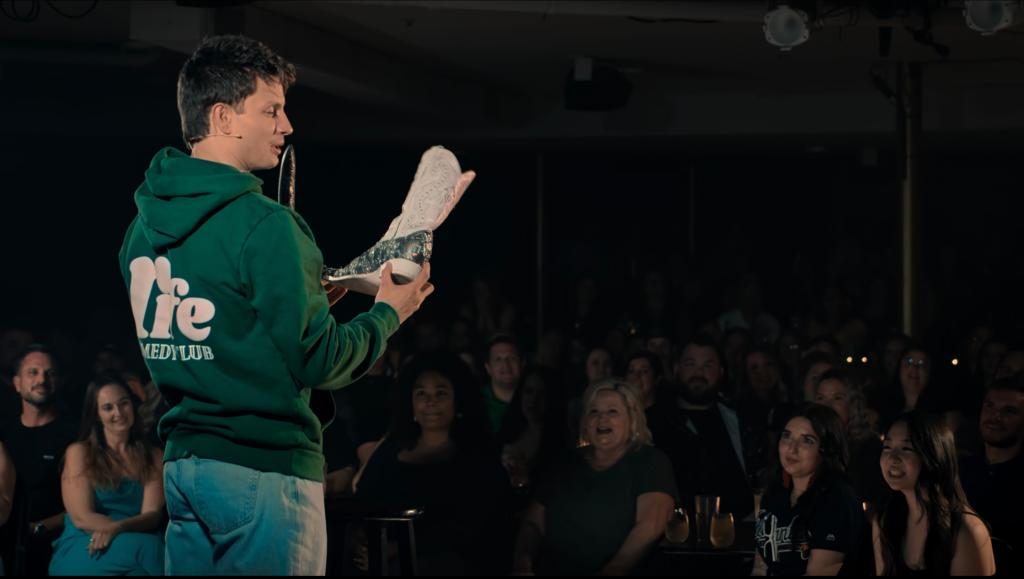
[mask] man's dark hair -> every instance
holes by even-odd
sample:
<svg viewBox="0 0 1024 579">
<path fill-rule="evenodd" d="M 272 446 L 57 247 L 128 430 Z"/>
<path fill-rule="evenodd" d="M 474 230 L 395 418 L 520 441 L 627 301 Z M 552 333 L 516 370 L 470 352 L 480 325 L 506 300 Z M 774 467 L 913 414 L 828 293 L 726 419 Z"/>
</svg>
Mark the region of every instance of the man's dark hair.
<svg viewBox="0 0 1024 579">
<path fill-rule="evenodd" d="M 502 344 L 509 344 L 516 348 L 517 352 L 521 355 L 522 349 L 515 337 L 507 334 L 498 334 L 491 337 L 487 344 L 486 353 L 485 357 L 489 359 L 491 350 L 495 345 Z"/>
<path fill-rule="evenodd" d="M 184 141 L 189 148 L 209 133 L 208 116 L 211 107 L 217 103 L 227 103 L 238 111 L 245 98 L 256 92 L 257 77 L 268 83 L 279 83 L 285 91 L 295 82 L 296 75 L 294 66 L 259 41 L 238 35 L 211 36 L 203 40 L 181 69 L 178 80 L 177 99 Z"/>
<path fill-rule="evenodd" d="M 692 346 L 696 347 L 707 348 L 714 350 L 720 366 L 725 370 L 725 356 L 720 346 L 712 336 L 703 333 L 693 336 L 684 343 L 677 356 L 676 363 L 681 363 L 686 349 Z"/>
<path fill-rule="evenodd" d="M 1024 394 L 1024 372 L 1022 372 L 1011 376 L 1003 377 L 993 382 L 993 383 L 988 389 L 988 391 L 1000 390 L 1001 391 L 1010 391 Z"/>
<path fill-rule="evenodd" d="M 662 359 L 652 352 L 647 350 L 638 350 L 629 356 L 626 363 L 627 370 L 629 365 L 633 360 L 640 359 L 647 360 L 656 379 L 661 378 L 664 373 Z"/>
<path fill-rule="evenodd" d="M 16 376 L 20 373 L 21 367 L 26 357 L 33 353 L 40 353 L 45 354 L 50 357 L 52 364 L 60 371 L 60 364 L 55 352 L 49 346 L 38 343 L 32 343 L 24 349 L 13 359 L 12 368 L 12 376 Z"/>
</svg>

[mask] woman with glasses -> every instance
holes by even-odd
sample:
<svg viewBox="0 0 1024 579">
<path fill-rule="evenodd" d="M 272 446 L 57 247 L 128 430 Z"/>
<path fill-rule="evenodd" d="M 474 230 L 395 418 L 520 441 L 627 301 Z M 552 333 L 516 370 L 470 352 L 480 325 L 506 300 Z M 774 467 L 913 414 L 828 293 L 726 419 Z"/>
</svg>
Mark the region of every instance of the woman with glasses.
<svg viewBox="0 0 1024 579">
<path fill-rule="evenodd" d="M 755 559 L 753 575 L 787 576 L 802 575 L 837 575 L 842 571 L 849 575 L 858 563 L 856 555 L 866 542 L 861 540 L 862 533 L 866 534 L 864 517 L 857 494 L 845 480 L 848 452 L 842 423 L 835 411 L 823 405 L 807 404 L 798 408 L 786 424 L 779 441 L 778 451 L 783 470 L 782 480 L 769 489 L 762 501 L 762 509 L 758 515 L 755 534 Z"/>
<path fill-rule="evenodd" d="M 880 463 L 881 471 L 892 492 L 872 522 L 872 535 L 877 572 L 881 575 L 991 575 L 996 571 L 991 540 L 987 526 L 968 504 L 958 476 L 958 464 L 952 432 L 940 417 L 918 410 L 898 417 L 885 435 Z"/>
<path fill-rule="evenodd" d="M 911 345 L 900 355 L 898 369 L 898 388 L 893 388 L 880 409 L 882 424 L 889 424 L 898 416 L 917 409 L 946 417 L 951 428 L 955 431 L 959 423 L 960 414 L 953 409 L 948 391 L 940 384 L 936 384 L 933 375 L 933 360 L 921 346 Z"/>
</svg>

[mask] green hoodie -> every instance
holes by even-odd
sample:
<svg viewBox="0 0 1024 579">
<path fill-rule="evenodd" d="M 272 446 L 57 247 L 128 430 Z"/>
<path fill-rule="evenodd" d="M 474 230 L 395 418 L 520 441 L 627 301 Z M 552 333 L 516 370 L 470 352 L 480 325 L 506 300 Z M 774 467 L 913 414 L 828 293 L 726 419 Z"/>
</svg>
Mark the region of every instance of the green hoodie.
<svg viewBox="0 0 1024 579">
<path fill-rule="evenodd" d="M 121 270 L 128 287 L 138 338 L 152 378 L 171 408 L 159 423 L 159 434 L 166 443 L 165 461 L 195 456 L 318 481 L 323 480 L 322 424 L 310 407 L 311 389 L 335 389 L 349 384 L 371 367 L 400 323 L 393 308 L 380 302 L 345 325 L 334 321 L 320 279 L 323 259 L 308 226 L 297 213 L 264 197 L 258 177 L 223 164 L 193 158 L 171 147 L 157 153 L 134 197 L 139 213 L 129 227 L 119 256 Z"/>
</svg>

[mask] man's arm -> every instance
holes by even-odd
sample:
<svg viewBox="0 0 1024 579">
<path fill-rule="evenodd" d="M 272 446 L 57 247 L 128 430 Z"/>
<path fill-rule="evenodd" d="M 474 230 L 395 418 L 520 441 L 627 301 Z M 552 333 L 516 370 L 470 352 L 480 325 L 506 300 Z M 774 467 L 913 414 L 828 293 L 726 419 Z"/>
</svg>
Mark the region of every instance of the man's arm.
<svg viewBox="0 0 1024 579">
<path fill-rule="evenodd" d="M 374 304 L 369 311 L 358 315 L 346 324 L 338 324 L 330 314 L 328 298 L 320 282 L 323 260 L 311 237 L 288 211 L 280 210 L 267 215 L 252 231 L 243 246 L 239 268 L 243 288 L 249 296 L 258 318 L 270 336 L 292 374 L 302 386 L 314 388 L 339 388 L 350 383 L 363 374 L 384 351 L 388 337 L 398 329 L 400 319 L 394 308 L 386 303 Z"/>
</svg>

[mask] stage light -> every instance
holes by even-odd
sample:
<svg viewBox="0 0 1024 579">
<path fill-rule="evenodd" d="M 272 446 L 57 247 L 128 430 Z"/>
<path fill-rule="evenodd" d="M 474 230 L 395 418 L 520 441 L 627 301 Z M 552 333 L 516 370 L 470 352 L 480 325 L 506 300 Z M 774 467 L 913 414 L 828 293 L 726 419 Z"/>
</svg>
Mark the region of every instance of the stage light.
<svg viewBox="0 0 1024 579">
<path fill-rule="evenodd" d="M 1020 1 L 1003 1 L 967 0 L 963 11 L 967 26 L 973 30 L 980 32 L 984 36 L 990 36 L 1001 30 L 1016 24 L 1020 19 L 1022 9 Z"/>
<path fill-rule="evenodd" d="M 865 356 L 861 358 L 861 363 L 863 364 L 867 364 L 868 362 L 868 357 Z"/>
<path fill-rule="evenodd" d="M 957 366 L 959 364 L 959 360 L 957 358 L 953 358 L 951 362 L 951 363 L 953 366 Z"/>
<path fill-rule="evenodd" d="M 807 41 L 809 37 L 809 20 L 806 12 L 791 8 L 786 4 L 782 4 L 765 15 L 763 28 L 767 42 L 778 47 L 783 51 L 789 51 L 794 47 Z"/>
<path fill-rule="evenodd" d="M 846 357 L 846 361 L 848 364 L 852 364 L 854 360 L 855 359 L 851 356 Z"/>
</svg>

